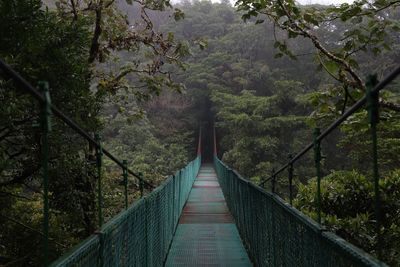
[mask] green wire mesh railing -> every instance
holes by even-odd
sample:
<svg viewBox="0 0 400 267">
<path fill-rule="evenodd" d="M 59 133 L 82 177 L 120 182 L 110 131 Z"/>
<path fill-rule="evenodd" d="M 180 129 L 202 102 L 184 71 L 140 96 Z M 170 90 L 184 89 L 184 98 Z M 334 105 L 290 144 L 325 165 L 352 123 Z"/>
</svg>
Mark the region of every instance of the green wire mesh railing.
<svg viewBox="0 0 400 267">
<path fill-rule="evenodd" d="M 51 265 L 55 267 L 80 266 L 92 267 L 97 266 L 108 266 L 112 267 L 123 266 L 148 266 L 152 267 L 163 266 L 165 260 L 181 213 L 201 164 L 201 158 L 199 155 L 195 160 L 191 162 L 185 167 L 169 178 L 152 192 L 135 203 L 105 224 L 100 231 L 90 237 L 75 247 L 68 253 Z"/>
<path fill-rule="evenodd" d="M 252 259 L 256 266 L 322 266 L 327 267 L 332 266 L 387 266 L 368 254 L 352 245 L 343 239 L 328 231 L 285 202 L 275 194 L 270 193 L 243 178 L 239 174 L 228 167 L 215 156 L 214 163 L 220 184 L 228 206 L 235 220 L 240 233 Z"/>
<path fill-rule="evenodd" d="M 12 68 L 0 59 L 0 77 L 12 80 L 15 84 L 17 89 L 29 94 L 35 98 L 40 105 L 41 112 L 40 115 L 40 124 L 42 132 L 41 162 L 41 166 L 43 189 L 43 246 L 44 250 L 43 257 L 43 265 L 48 266 L 50 260 L 49 249 L 49 227 L 50 216 L 49 193 L 49 133 L 52 128 L 51 118 L 54 116 L 60 119 L 76 133 L 85 139 L 95 148 L 96 152 L 97 178 L 98 183 L 97 188 L 97 206 L 99 227 L 103 226 L 103 211 L 102 168 L 103 154 L 108 158 L 122 168 L 124 181 L 125 205 L 127 209 L 128 189 L 127 191 L 128 181 L 128 174 L 133 175 L 138 181 L 142 197 L 145 185 L 148 188 L 153 189 L 154 185 L 142 178 L 140 174 L 136 173 L 127 167 L 126 160 L 120 160 L 102 146 L 100 135 L 96 134 L 94 138 L 71 118 L 63 113 L 60 109 L 52 104 L 49 89 L 49 83 L 42 81 L 38 82 L 39 91 L 29 83 Z"/>
<path fill-rule="evenodd" d="M 141 173 L 136 173 L 128 168 L 126 160 L 121 161 L 108 151 L 102 147 L 100 135 L 96 134 L 94 138 L 79 125 L 50 102 L 49 85 L 45 82 L 38 82 L 40 92 L 35 88 L 9 66 L 0 59 L 0 76 L 13 81 L 17 88 L 32 95 L 41 105 L 41 122 L 43 138 L 42 161 L 43 191 L 43 265 L 48 267 L 49 261 L 49 231 L 49 181 L 48 166 L 49 158 L 48 135 L 51 130 L 51 116 L 57 117 L 91 144 L 96 150 L 97 180 L 97 192 L 99 231 L 94 235 L 88 238 L 64 256 L 51 265 L 56 266 L 162 266 L 181 212 L 197 173 L 200 167 L 201 135 L 199 138 L 198 157 L 144 198 L 144 188 L 155 188 L 151 183 L 143 179 Z M 122 168 L 123 174 L 125 210 L 104 225 L 103 213 L 102 166 L 103 156 L 107 156 L 112 161 Z M 129 207 L 128 198 L 128 174 L 138 179 L 142 199 Z"/>
<path fill-rule="evenodd" d="M 321 141 L 329 135 L 358 110 L 365 106 L 368 112 L 371 147 L 370 153 L 372 160 L 372 172 L 374 188 L 374 208 L 373 217 L 377 239 L 375 249 L 379 258 L 381 258 L 383 246 L 381 245 L 382 241 L 383 223 L 384 217 L 381 210 L 381 198 L 380 177 L 378 162 L 378 135 L 377 126 L 380 120 L 379 109 L 382 100 L 380 96 L 380 91 L 395 80 L 400 74 L 400 64 L 392 72 L 379 82 L 376 75 L 372 75 L 368 76 L 365 86 L 366 91 L 364 96 L 350 107 L 337 119 L 329 125 L 326 129 L 322 131 L 318 128 L 314 128 L 313 141 L 307 145 L 298 153 L 294 156 L 290 156 L 288 162 L 276 171 L 272 170 L 272 175 L 268 178 L 260 182 L 258 186 L 263 186 L 266 182 L 271 181 L 271 191 L 275 195 L 275 187 L 277 180 L 277 175 L 288 169 L 289 195 L 289 203 L 292 204 L 293 198 L 293 180 L 294 164 L 306 154 L 310 150 L 314 150 L 314 159 L 316 179 L 316 187 L 317 191 L 316 196 L 316 201 L 317 221 L 320 225 L 322 221 L 321 196 L 321 181 L 322 177 L 321 164 L 322 158 L 321 145 Z"/>
</svg>

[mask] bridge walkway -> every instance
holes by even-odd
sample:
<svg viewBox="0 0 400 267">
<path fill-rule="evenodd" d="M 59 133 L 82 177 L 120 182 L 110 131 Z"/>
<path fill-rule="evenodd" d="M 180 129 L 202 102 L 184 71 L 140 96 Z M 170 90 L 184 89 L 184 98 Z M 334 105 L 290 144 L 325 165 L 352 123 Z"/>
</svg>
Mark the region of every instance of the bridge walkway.
<svg viewBox="0 0 400 267">
<path fill-rule="evenodd" d="M 241 240 L 236 226 L 226 204 L 225 199 L 219 184 L 216 173 L 212 164 L 203 164 L 196 178 L 181 216 L 179 222 L 167 259 L 165 266 L 220 266 L 241 267 L 252 266 L 246 251 Z"/>
</svg>

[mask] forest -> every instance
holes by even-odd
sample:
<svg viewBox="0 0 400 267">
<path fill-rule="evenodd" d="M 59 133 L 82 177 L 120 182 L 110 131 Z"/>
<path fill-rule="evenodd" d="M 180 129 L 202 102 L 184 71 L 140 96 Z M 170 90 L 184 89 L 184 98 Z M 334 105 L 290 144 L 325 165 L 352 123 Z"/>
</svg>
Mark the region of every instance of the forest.
<svg viewBox="0 0 400 267">
<path fill-rule="evenodd" d="M 145 180 L 157 186 L 195 157 L 199 128 L 209 130 L 215 126 L 219 157 L 249 181 L 258 184 L 268 178 L 313 139 L 314 128 L 324 129 L 365 94 L 368 77 L 381 80 L 400 64 L 400 2 L 396 0 L 357 0 L 350 4 L 332 5 L 302 5 L 292 0 L 272 1 L 245 0 L 214 2 L 206 0 L 181 1 L 173 4 L 166 0 L 44 0 L 2 0 L 0 4 L 0 58 L 35 86 L 41 81 L 49 82 L 52 103 L 92 135 L 99 133 L 104 147 L 119 158 L 127 160 L 128 166 Z M 374 209 L 373 160 L 367 109 L 360 109 L 322 142 L 321 189 L 322 224 L 344 239 L 391 266 L 400 266 L 400 79 L 396 79 L 380 93 L 379 103 L 378 146 L 382 214 L 381 237 L 376 234 Z M 40 106 L 30 95 L 22 91 L 0 72 L 0 266 L 40 266 L 42 258 L 43 185 L 41 175 L 41 156 Z M 54 260 L 96 231 L 98 224 L 96 194 L 97 186 L 95 149 L 54 115 L 49 140 L 50 259 Z M 293 206 L 311 218 L 317 221 L 316 198 L 317 182 L 313 155 L 310 151 L 295 165 Z M 104 220 L 108 221 L 125 207 L 121 169 L 104 156 L 103 180 L 104 200 Z M 288 182 L 286 172 L 277 176 L 275 193 L 289 202 Z M 140 198 L 140 184 L 132 178 L 129 183 L 129 204 Z M 266 191 L 271 191 L 271 182 L 263 184 Z"/>
</svg>

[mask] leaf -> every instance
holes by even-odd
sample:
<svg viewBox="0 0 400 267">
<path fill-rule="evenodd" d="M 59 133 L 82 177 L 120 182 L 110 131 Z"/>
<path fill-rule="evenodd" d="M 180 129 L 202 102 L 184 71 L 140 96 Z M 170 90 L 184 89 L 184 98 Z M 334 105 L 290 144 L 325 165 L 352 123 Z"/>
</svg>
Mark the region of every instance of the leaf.
<svg viewBox="0 0 400 267">
<path fill-rule="evenodd" d="M 250 15 L 246 13 L 247 14 L 243 14 L 242 17 L 242 18 L 245 22 L 249 19 L 250 19 L 251 16 Z"/>
<path fill-rule="evenodd" d="M 347 52 L 351 51 L 354 47 L 354 42 L 353 40 L 349 40 L 349 42 L 348 40 L 343 48 L 343 50 Z"/>
<path fill-rule="evenodd" d="M 315 14 L 313 14 L 308 12 L 304 14 L 303 17 L 305 21 L 314 25 L 317 26 L 319 25 L 319 23 L 315 18 Z"/>
<path fill-rule="evenodd" d="M 185 15 L 183 11 L 177 8 L 175 8 L 174 11 L 174 17 L 175 21 L 180 21 L 178 20 L 184 19 Z"/>
<path fill-rule="evenodd" d="M 298 35 L 296 32 L 292 31 L 288 31 L 288 37 L 291 38 L 296 38 Z"/>
<path fill-rule="evenodd" d="M 351 18 L 357 15 L 362 12 L 362 10 L 360 6 L 356 5 L 357 6 L 349 6 L 352 7 L 348 9 L 343 12 L 340 16 L 340 17 L 342 21 L 346 21 Z"/>
<path fill-rule="evenodd" d="M 359 65 L 357 61 L 351 58 L 350 59 L 349 57 L 348 62 L 350 65 L 351 66 L 358 69 L 359 67 Z"/>
<path fill-rule="evenodd" d="M 174 38 L 174 33 L 172 32 L 168 32 L 167 37 L 167 41 L 169 42 L 173 42 Z"/>
<path fill-rule="evenodd" d="M 374 47 L 373 46 L 372 51 L 375 56 L 381 53 L 381 49 L 378 47 Z"/>
<path fill-rule="evenodd" d="M 387 43 L 383 43 L 382 45 L 384 49 L 389 50 L 387 51 L 391 51 L 392 50 L 392 46 L 391 48 Z"/>
<path fill-rule="evenodd" d="M 324 64 L 326 68 L 329 72 L 334 74 L 338 72 L 339 68 L 339 66 L 336 62 L 332 60 L 327 60 L 329 61 L 324 62 Z"/>
<path fill-rule="evenodd" d="M 199 41 L 198 44 L 200 48 L 201 50 L 202 48 L 202 50 L 206 48 L 208 44 L 206 43 L 208 42 L 203 41 Z"/>
</svg>

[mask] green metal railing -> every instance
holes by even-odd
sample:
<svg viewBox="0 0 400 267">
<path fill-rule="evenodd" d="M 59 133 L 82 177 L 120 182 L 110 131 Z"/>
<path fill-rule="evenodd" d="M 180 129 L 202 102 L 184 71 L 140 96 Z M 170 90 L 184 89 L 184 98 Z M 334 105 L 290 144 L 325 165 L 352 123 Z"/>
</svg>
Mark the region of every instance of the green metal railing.
<svg viewBox="0 0 400 267">
<path fill-rule="evenodd" d="M 97 181 L 97 192 L 99 232 L 82 243 L 67 256 L 58 262 L 55 266 L 105 266 L 117 266 L 120 261 L 145 263 L 149 266 L 158 266 L 162 261 L 176 224 L 192 184 L 200 165 L 200 155 L 186 167 L 144 199 L 129 208 L 128 199 L 128 174 L 138 179 L 141 197 L 144 197 L 144 187 L 151 189 L 155 188 L 151 183 L 142 179 L 142 174 L 134 172 L 128 168 L 126 160 L 121 161 L 101 146 L 101 135 L 95 134 L 94 138 L 60 110 L 51 103 L 48 82 L 38 82 L 39 91 L 30 84 L 10 67 L 0 59 L 0 75 L 12 80 L 18 88 L 32 95 L 39 103 L 41 108 L 42 150 L 43 201 L 43 266 L 49 266 L 49 219 L 50 215 L 49 208 L 49 181 L 48 168 L 49 154 L 48 135 L 51 130 L 51 116 L 56 116 L 77 133 L 89 142 L 96 149 Z M 122 168 L 122 174 L 124 185 L 124 193 L 125 211 L 103 226 L 103 209 L 102 170 L 103 154 Z M 129 237 L 136 239 L 137 231 L 143 230 L 141 234 L 148 232 L 150 237 L 145 236 L 145 243 L 139 245 L 134 243 L 128 248 L 124 247 Z M 139 247 L 146 243 L 146 259 L 139 260 L 131 258 L 144 255 L 140 248 L 137 253 L 132 251 Z M 154 256 L 149 255 L 148 248 L 155 248 Z M 158 233 L 153 234 L 155 226 L 161 232 L 162 236 Z M 168 225 L 161 224 L 162 220 L 166 220 Z M 154 243 L 163 242 L 160 247 Z M 169 212 L 173 212 L 175 216 L 171 217 Z M 154 235 L 158 240 L 152 240 Z M 95 257 L 89 260 L 89 255 Z M 124 250 L 119 252 L 117 247 Z M 138 264 L 142 267 L 147 265 Z"/>
<path fill-rule="evenodd" d="M 359 100 L 346 111 L 325 130 L 322 133 L 319 128 L 314 129 L 314 134 L 313 141 L 305 147 L 296 155 L 289 160 L 286 164 L 276 171 L 273 171 L 272 175 L 259 183 L 259 186 L 263 187 L 266 182 L 271 181 L 273 189 L 276 182 L 277 176 L 286 169 L 288 169 L 289 191 L 289 201 L 292 205 L 293 196 L 292 192 L 293 188 L 292 181 L 293 177 L 294 163 L 296 162 L 312 149 L 314 150 L 314 158 L 317 181 L 317 196 L 316 200 L 317 219 L 318 223 L 321 223 L 321 187 L 320 189 L 322 175 L 321 172 L 321 162 L 322 158 L 321 153 L 321 141 L 338 127 L 350 116 L 360 109 L 366 104 L 366 108 L 368 111 L 371 136 L 371 151 L 373 168 L 374 190 L 374 198 L 376 229 L 378 238 L 377 247 L 378 255 L 381 248 L 379 247 L 381 227 L 382 223 L 381 212 L 379 181 L 378 155 L 377 142 L 377 125 L 379 121 L 379 92 L 395 79 L 400 73 L 400 66 L 399 66 L 379 83 L 378 83 L 376 75 L 368 77 L 366 85 L 366 95 Z"/>
<path fill-rule="evenodd" d="M 53 267 L 82 266 L 92 267 L 97 266 L 148 266 L 150 267 L 163 266 L 181 213 L 201 164 L 201 158 L 199 155 L 195 160 L 166 180 L 163 184 L 122 212 L 104 225 L 99 232 L 85 240 L 64 256 L 52 264 Z"/>
<path fill-rule="evenodd" d="M 236 220 L 240 231 L 253 257 L 259 266 L 349 266 L 380 266 L 385 264 L 374 259 L 370 256 L 332 233 L 325 231 L 321 224 L 321 193 L 320 182 L 322 177 L 321 172 L 321 141 L 340 125 L 350 116 L 365 105 L 368 110 L 372 144 L 371 152 L 373 160 L 374 193 L 376 230 L 378 238 L 377 250 L 379 255 L 380 233 L 381 229 L 379 175 L 377 145 L 377 124 L 379 120 L 378 110 L 379 106 L 379 92 L 400 74 L 400 66 L 380 82 L 377 82 L 376 76 L 370 76 L 366 85 L 366 95 L 358 101 L 345 112 L 326 129 L 322 132 L 317 127 L 314 131 L 313 141 L 305 147 L 295 156 L 289 155 L 289 161 L 277 171 L 273 170 L 271 175 L 257 186 L 244 179 L 237 173 L 233 171 L 217 158 L 216 148 L 214 150 L 215 164 L 222 188 L 231 211 Z M 293 180 L 294 164 L 312 149 L 314 150 L 314 158 L 317 181 L 317 193 L 316 204 L 318 224 L 314 222 L 292 207 L 293 195 Z M 275 192 L 275 186 L 278 175 L 288 169 L 289 195 L 289 204 L 285 203 Z M 267 181 L 271 181 L 271 194 L 261 188 Z"/>
<path fill-rule="evenodd" d="M 0 59 L 0 69 L 3 75 L 12 79 L 18 87 L 29 93 L 41 103 L 41 123 L 43 134 L 42 164 L 44 221 L 43 223 L 44 265 L 48 266 L 49 218 L 48 187 L 49 182 L 48 171 L 48 134 L 51 129 L 51 116 L 56 116 L 89 142 L 96 150 L 98 184 L 97 189 L 99 231 L 78 245 L 64 256 L 52 264 L 52 266 L 162 266 L 164 262 L 181 213 L 201 163 L 200 150 L 200 138 L 197 158 L 168 179 L 148 195 L 143 197 L 143 187 L 154 188 L 152 184 L 142 179 L 140 175 L 127 168 L 126 161 L 121 161 L 102 147 L 100 135 L 94 138 L 52 104 L 47 83 L 39 83 L 40 92 L 32 86 Z M 320 194 L 321 166 L 321 141 L 351 115 L 367 103 L 371 128 L 374 182 L 375 186 L 375 212 L 378 236 L 380 231 L 380 204 L 376 125 L 378 121 L 378 109 L 379 91 L 400 74 L 399 67 L 381 82 L 377 83 L 375 77 L 370 77 L 367 86 L 367 94 L 350 108 L 324 131 L 315 129 L 313 142 L 308 145 L 268 178 L 260 182 L 261 187 L 270 179 L 272 183 L 272 194 L 242 178 L 239 174 L 225 166 L 216 156 L 216 144 L 214 131 L 214 162 L 223 192 L 243 238 L 255 263 L 259 266 L 377 266 L 385 265 L 332 233 L 325 231 L 321 225 L 314 222 L 286 203 L 274 193 L 277 175 L 288 169 L 290 205 L 293 199 L 292 186 L 294 163 L 313 148 L 317 180 L 317 200 L 318 222 L 321 222 Z M 102 200 L 102 158 L 104 154 L 122 168 L 125 196 L 125 210 L 103 225 Z M 142 198 L 129 207 L 127 193 L 128 173 L 138 179 Z"/>
<path fill-rule="evenodd" d="M 102 198 L 103 200 L 102 183 L 102 156 L 105 155 L 112 161 L 122 168 L 122 171 L 125 175 L 130 174 L 136 178 L 141 186 L 145 185 L 149 189 L 155 188 L 151 183 L 146 181 L 138 174 L 129 169 L 125 164 L 107 150 L 101 146 L 101 137 L 96 133 L 94 138 L 87 132 L 59 109 L 56 106 L 52 105 L 49 90 L 49 83 L 40 81 L 38 84 L 39 91 L 35 88 L 9 66 L 0 59 L 0 75 L 13 81 L 18 89 L 22 90 L 31 95 L 39 102 L 41 110 L 40 114 L 40 118 L 42 134 L 42 146 L 41 165 L 43 180 L 43 246 L 44 250 L 43 261 L 43 266 L 48 266 L 49 262 L 49 219 L 50 215 L 49 208 L 49 177 L 48 173 L 49 149 L 48 135 L 51 130 L 51 117 L 56 116 L 83 138 L 96 149 L 96 159 L 98 184 L 97 188 L 98 192 L 97 198 L 98 202 L 98 214 L 99 228 L 103 223 L 103 215 L 102 211 L 103 207 Z M 129 191 L 125 190 L 125 200 Z M 124 178 L 127 184 L 127 177 Z"/>
<path fill-rule="evenodd" d="M 321 226 L 291 206 L 275 194 L 271 193 L 241 177 L 237 172 L 229 168 L 215 156 L 214 163 L 220 184 L 228 206 L 233 216 L 246 247 L 255 266 L 300 266 L 308 267 L 315 266 L 334 267 L 341 266 L 345 267 L 356 266 L 384 266 L 386 265 L 336 235 L 326 230 Z"/>
</svg>

